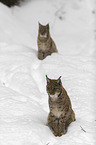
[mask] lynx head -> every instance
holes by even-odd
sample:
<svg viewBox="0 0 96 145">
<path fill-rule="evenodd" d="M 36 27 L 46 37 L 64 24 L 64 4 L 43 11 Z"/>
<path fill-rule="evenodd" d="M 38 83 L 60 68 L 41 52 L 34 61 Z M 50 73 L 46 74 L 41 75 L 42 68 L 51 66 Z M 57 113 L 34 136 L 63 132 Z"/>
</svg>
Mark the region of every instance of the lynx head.
<svg viewBox="0 0 96 145">
<path fill-rule="evenodd" d="M 58 98 L 60 93 L 61 93 L 62 88 L 61 75 L 57 80 L 53 79 L 49 79 L 46 74 L 47 86 L 46 87 L 48 95 L 52 98 Z"/>
<path fill-rule="evenodd" d="M 40 39 L 47 39 L 49 35 L 49 24 L 45 25 L 41 25 L 39 22 L 39 34 L 38 34 Z"/>
</svg>

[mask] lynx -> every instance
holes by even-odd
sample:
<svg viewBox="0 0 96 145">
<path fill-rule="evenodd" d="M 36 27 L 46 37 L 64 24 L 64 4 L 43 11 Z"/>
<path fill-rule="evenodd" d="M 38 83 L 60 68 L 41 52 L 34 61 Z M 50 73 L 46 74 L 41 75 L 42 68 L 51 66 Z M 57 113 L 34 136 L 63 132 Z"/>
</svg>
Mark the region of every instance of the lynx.
<svg viewBox="0 0 96 145">
<path fill-rule="evenodd" d="M 50 35 L 49 28 L 49 24 L 45 25 L 45 26 L 40 24 L 39 22 L 39 29 L 37 42 L 38 46 L 38 58 L 41 60 L 45 59 L 48 55 L 50 55 L 55 52 L 58 52 L 55 44 Z"/>
<path fill-rule="evenodd" d="M 57 80 L 53 79 L 49 79 L 46 74 L 46 77 L 47 83 L 46 87 L 49 98 L 49 107 L 50 111 L 48 117 L 48 125 L 53 132 L 55 136 L 61 136 L 67 132 L 67 128 L 71 122 L 75 121 L 75 114 L 73 110 L 72 109 L 71 103 L 68 95 L 67 94 L 66 90 L 63 88 L 61 80 L 61 75 Z"/>
</svg>

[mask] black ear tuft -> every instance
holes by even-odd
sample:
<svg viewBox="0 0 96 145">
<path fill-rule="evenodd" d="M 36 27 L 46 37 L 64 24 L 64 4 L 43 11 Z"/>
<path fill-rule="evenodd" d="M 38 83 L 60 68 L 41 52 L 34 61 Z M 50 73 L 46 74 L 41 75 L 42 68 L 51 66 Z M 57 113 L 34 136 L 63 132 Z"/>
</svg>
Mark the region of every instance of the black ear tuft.
<svg viewBox="0 0 96 145">
<path fill-rule="evenodd" d="M 62 76 L 61 76 L 57 79 L 61 79 Z"/>
<path fill-rule="evenodd" d="M 39 23 L 38 21 L 39 27 L 41 27 L 40 21 Z"/>
<path fill-rule="evenodd" d="M 57 83 L 61 83 L 61 76 L 60 76 L 57 81 Z"/>
<path fill-rule="evenodd" d="M 49 23 L 46 25 L 49 30 Z"/>
<path fill-rule="evenodd" d="M 50 81 L 50 80 L 46 74 L 46 79 L 48 84 Z"/>
<path fill-rule="evenodd" d="M 46 74 L 46 80 L 48 78 Z"/>
</svg>

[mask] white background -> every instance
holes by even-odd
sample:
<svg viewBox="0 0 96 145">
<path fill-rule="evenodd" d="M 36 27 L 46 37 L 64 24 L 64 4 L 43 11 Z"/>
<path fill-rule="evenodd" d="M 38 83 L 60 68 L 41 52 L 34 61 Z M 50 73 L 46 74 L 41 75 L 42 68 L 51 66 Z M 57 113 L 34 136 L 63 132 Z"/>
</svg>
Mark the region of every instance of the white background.
<svg viewBox="0 0 96 145">
<path fill-rule="evenodd" d="M 96 77 L 95 67 L 96 61 L 96 47 L 95 43 L 96 39 L 96 30 L 95 19 L 96 15 L 95 6 L 95 0 L 32 0 L 21 4 L 21 7 L 16 6 L 11 9 L 0 3 L 0 145 L 96 145 L 96 114 L 95 116 L 96 101 L 95 97 L 96 91 L 95 87 Z M 46 124 L 47 124 L 47 117 L 49 112 L 48 101 L 48 96 L 46 92 L 46 80 L 45 75 L 47 74 L 50 79 L 56 79 L 60 76 L 62 76 L 62 82 L 65 89 L 66 89 L 71 100 L 73 109 L 76 115 L 76 121 L 69 126 L 67 134 L 60 137 L 55 137 Z M 56 44 L 59 54 L 53 54 L 42 61 L 38 60 L 37 55 L 38 48 L 37 47 L 38 22 L 45 25 L 48 23 L 50 24 L 50 32 L 52 37 Z"/>
</svg>

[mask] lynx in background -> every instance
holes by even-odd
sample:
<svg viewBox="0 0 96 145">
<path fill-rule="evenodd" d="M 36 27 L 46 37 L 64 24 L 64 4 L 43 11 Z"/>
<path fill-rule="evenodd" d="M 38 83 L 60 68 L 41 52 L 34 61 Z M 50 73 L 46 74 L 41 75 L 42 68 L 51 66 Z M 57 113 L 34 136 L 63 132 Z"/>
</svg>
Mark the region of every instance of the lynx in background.
<svg viewBox="0 0 96 145">
<path fill-rule="evenodd" d="M 45 26 L 44 26 L 39 23 L 39 27 L 38 38 L 37 42 L 38 46 L 38 57 L 41 61 L 42 60 L 48 56 L 49 55 L 50 55 L 55 52 L 58 52 L 55 44 L 50 35 L 49 28 L 49 24 L 48 24 Z"/>
<path fill-rule="evenodd" d="M 61 78 L 60 76 L 59 79 L 55 80 L 54 79 L 50 79 L 46 76 L 47 81 L 47 85 L 46 87 L 49 98 L 49 106 L 50 112 L 48 118 L 48 125 L 51 129 L 53 132 L 55 136 L 61 136 L 67 132 L 67 128 L 70 123 L 74 121 L 75 121 L 75 114 L 73 110 L 72 109 L 71 103 L 68 95 L 67 94 L 66 90 L 63 88 L 62 83 L 60 78 Z"/>
</svg>

